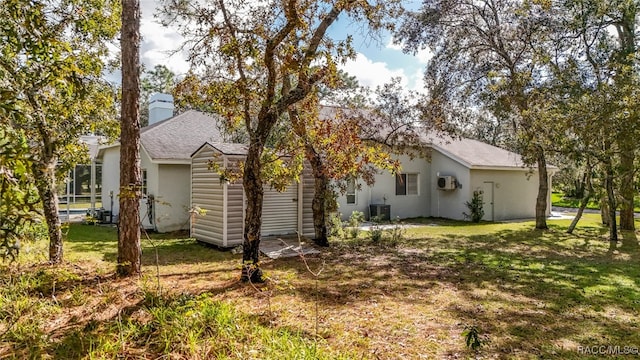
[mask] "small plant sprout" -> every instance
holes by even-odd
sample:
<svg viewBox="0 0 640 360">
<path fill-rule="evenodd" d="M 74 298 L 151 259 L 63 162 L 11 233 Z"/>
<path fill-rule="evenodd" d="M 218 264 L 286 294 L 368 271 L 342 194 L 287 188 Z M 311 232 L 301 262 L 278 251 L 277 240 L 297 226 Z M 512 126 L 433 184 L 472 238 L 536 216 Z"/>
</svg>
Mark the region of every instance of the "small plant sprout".
<svg viewBox="0 0 640 360">
<path fill-rule="evenodd" d="M 483 342 L 480 337 L 480 331 L 476 325 L 467 325 L 461 335 L 465 338 L 465 344 L 467 348 L 473 351 L 477 351 L 482 346 Z"/>
</svg>

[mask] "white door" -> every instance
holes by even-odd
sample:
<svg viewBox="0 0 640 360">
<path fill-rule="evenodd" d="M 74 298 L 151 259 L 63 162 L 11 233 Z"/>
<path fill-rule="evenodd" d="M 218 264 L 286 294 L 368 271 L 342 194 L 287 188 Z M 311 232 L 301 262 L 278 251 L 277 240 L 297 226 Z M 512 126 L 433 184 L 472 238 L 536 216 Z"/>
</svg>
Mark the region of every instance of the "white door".
<svg viewBox="0 0 640 360">
<path fill-rule="evenodd" d="M 298 222 L 298 186 L 294 183 L 288 187 L 284 192 L 279 192 L 265 185 L 264 193 L 262 217 L 261 235 L 265 236 L 272 235 L 294 234 L 297 230 Z"/>
<path fill-rule="evenodd" d="M 483 220 L 490 221 L 494 221 L 494 182 L 484 182 L 482 188 L 483 205 L 483 209 L 484 213 Z"/>
</svg>

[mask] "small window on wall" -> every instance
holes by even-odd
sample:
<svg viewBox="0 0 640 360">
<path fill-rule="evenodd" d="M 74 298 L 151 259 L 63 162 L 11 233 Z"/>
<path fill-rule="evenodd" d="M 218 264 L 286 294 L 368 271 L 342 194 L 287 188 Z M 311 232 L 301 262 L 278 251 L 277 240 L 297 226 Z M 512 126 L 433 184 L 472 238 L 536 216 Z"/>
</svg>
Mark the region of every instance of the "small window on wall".
<svg viewBox="0 0 640 360">
<path fill-rule="evenodd" d="M 418 195 L 418 174 L 397 174 L 396 179 L 396 195 Z"/>
<path fill-rule="evenodd" d="M 141 189 L 144 196 L 148 195 L 147 180 L 147 171 L 146 169 L 142 169 L 141 171 L 142 189 Z"/>
<path fill-rule="evenodd" d="M 348 178 L 347 183 L 346 194 L 347 204 L 356 204 L 356 182 L 354 178 Z"/>
</svg>

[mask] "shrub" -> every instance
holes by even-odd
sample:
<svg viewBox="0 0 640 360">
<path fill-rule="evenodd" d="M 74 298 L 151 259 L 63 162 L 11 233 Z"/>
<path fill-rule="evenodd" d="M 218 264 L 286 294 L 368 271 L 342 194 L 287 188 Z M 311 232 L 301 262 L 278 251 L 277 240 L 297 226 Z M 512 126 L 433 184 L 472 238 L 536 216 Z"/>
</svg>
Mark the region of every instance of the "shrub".
<svg viewBox="0 0 640 360">
<path fill-rule="evenodd" d="M 341 219 L 341 214 L 334 211 L 329 217 L 328 231 L 330 236 L 341 239 L 345 237 L 344 227 L 343 223 Z"/>
<path fill-rule="evenodd" d="M 375 243 L 379 243 L 382 238 L 383 234 L 383 230 L 380 223 L 381 218 L 377 216 L 373 216 L 375 217 L 371 217 L 372 226 L 370 227 L 369 236 L 372 242 Z"/>
<path fill-rule="evenodd" d="M 389 233 L 390 241 L 391 245 L 395 245 L 401 241 L 405 238 L 406 230 L 403 225 L 399 218 L 396 218 L 393 223 L 393 228 L 389 229 Z"/>
<path fill-rule="evenodd" d="M 353 211 L 349 219 L 349 233 L 351 238 L 357 238 L 357 237 L 359 233 L 359 227 L 362 223 L 364 220 L 364 213 L 359 211 Z"/>
<path fill-rule="evenodd" d="M 484 215 L 483 204 L 484 206 L 483 195 L 482 197 L 483 192 L 476 190 L 473 194 L 471 201 L 466 201 L 466 205 L 469 210 L 470 214 L 464 213 L 463 214 L 465 217 L 476 223 L 480 222 Z"/>
</svg>

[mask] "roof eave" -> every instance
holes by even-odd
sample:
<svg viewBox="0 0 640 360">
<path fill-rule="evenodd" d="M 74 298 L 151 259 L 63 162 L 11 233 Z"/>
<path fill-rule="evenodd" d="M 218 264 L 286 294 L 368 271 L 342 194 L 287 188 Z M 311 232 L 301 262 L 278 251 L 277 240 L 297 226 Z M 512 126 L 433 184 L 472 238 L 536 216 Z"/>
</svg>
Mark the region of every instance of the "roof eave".
<svg viewBox="0 0 640 360">
<path fill-rule="evenodd" d="M 177 165 L 187 165 L 191 164 L 191 163 L 190 159 L 151 159 L 151 162 L 155 164 L 161 164 L 166 165 L 164 164 Z"/>
<path fill-rule="evenodd" d="M 509 170 L 513 171 L 517 170 L 524 171 L 537 171 L 537 167 L 535 166 L 492 166 L 474 165 L 469 168 L 472 170 Z M 555 174 L 559 169 L 554 166 L 547 166 L 547 171 L 552 174 Z"/>
<path fill-rule="evenodd" d="M 95 158 L 97 159 L 101 159 L 104 152 L 106 150 L 116 147 L 120 146 L 120 142 L 119 141 L 111 144 L 105 145 L 100 145 L 98 148 Z"/>
<path fill-rule="evenodd" d="M 531 167 L 521 166 L 496 166 L 474 165 L 469 168 L 472 170 L 493 170 L 504 171 L 508 170 L 513 171 L 535 171 L 536 169 Z"/>
</svg>

